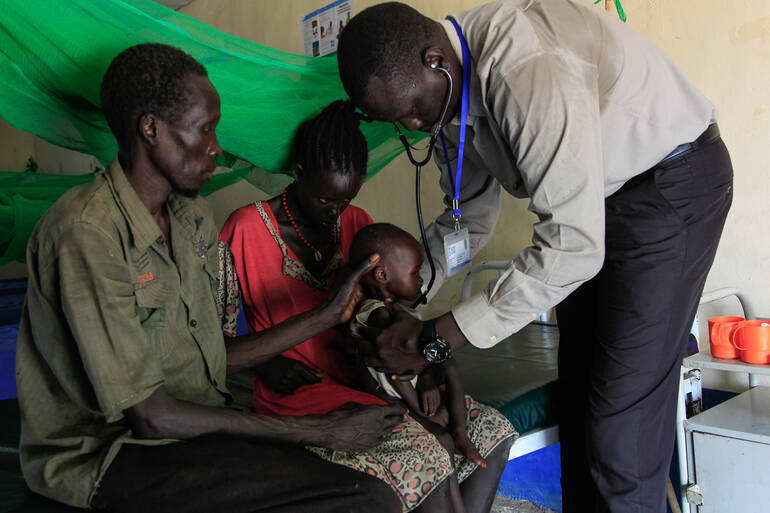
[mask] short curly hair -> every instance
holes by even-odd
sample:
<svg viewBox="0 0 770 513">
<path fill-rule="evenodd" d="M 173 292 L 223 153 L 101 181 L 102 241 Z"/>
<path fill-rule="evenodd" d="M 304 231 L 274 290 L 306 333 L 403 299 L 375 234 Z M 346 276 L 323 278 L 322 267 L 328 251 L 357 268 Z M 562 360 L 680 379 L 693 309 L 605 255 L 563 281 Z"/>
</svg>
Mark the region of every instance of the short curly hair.
<svg viewBox="0 0 770 513">
<path fill-rule="evenodd" d="M 399 88 L 405 88 L 422 62 L 421 48 L 440 31 L 440 24 L 407 5 L 397 2 L 386 2 L 365 9 L 352 18 L 341 34 L 337 54 L 339 70 L 344 90 L 359 107 L 365 99 L 367 85 L 371 77 L 376 76 L 386 79 Z"/>
<path fill-rule="evenodd" d="M 413 241 L 419 248 L 419 243 L 411 234 L 399 227 L 390 223 L 382 222 L 368 225 L 360 229 L 356 234 L 349 248 L 349 264 L 352 266 L 357 266 L 374 253 L 377 253 L 384 257 L 389 254 L 402 241 Z"/>
<path fill-rule="evenodd" d="M 148 43 L 129 47 L 114 58 L 107 70 L 102 81 L 100 95 L 101 106 L 109 126 L 116 138 L 120 148 L 128 148 L 131 132 L 136 129 L 139 117 L 148 113 L 153 113 L 165 121 L 172 122 L 178 120 L 184 108 L 188 106 L 189 91 L 184 85 L 190 73 L 208 77 L 205 67 L 188 54 L 177 48 L 164 44 Z"/>
</svg>

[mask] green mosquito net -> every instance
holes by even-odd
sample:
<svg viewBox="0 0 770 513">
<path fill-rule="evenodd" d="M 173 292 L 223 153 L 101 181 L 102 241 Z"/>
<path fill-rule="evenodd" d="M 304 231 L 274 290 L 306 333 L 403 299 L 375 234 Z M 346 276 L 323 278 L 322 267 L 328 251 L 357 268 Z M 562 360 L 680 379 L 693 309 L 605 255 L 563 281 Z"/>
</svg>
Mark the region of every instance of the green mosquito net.
<svg viewBox="0 0 770 513">
<path fill-rule="evenodd" d="M 214 178 L 201 193 L 206 194 L 244 178 L 271 194 L 284 182 L 271 173 L 287 172 L 291 139 L 297 127 L 333 100 L 346 97 L 338 76 L 336 56 L 312 58 L 285 53 L 225 34 L 196 20 L 148 0 L 16 0 L 3 2 L 3 11 L 0 20 L 0 116 L 19 129 L 30 132 L 54 144 L 92 155 L 106 165 L 116 155 L 117 147 L 99 107 L 100 81 L 113 57 L 127 47 L 144 42 L 160 42 L 181 48 L 204 64 L 221 98 L 222 119 L 217 131 L 220 143 L 226 153 L 219 163 L 234 170 Z M 12 260 L 22 261 L 30 232 L 41 215 L 67 189 L 93 179 L 93 175 L 58 175 L 0 172 L 0 266 Z M 361 125 L 370 149 L 368 175 L 376 173 L 403 150 L 389 123 L 365 123 Z M 619 0 L 615 0 L 620 16 L 625 19 Z M 411 143 L 425 135 L 411 134 Z"/>
<path fill-rule="evenodd" d="M 221 98 L 222 119 L 217 131 L 220 144 L 226 153 L 218 164 L 234 168 L 232 172 L 218 175 L 201 191 L 205 194 L 244 178 L 271 193 L 271 174 L 288 171 L 290 144 L 298 125 L 334 100 L 346 97 L 339 78 L 335 56 L 312 58 L 286 53 L 225 34 L 205 24 L 149 0 L 23 0 L 4 2 L 0 25 L 0 117 L 21 130 L 28 131 L 56 145 L 93 155 L 105 165 L 113 159 L 118 148 L 99 107 L 99 91 L 102 77 L 113 57 L 129 46 L 145 42 L 160 42 L 181 48 L 203 63 Z M 82 176 L 0 172 L 0 266 L 12 260 L 22 261 L 29 234 L 41 215 L 65 190 L 91 179 L 92 175 Z M 368 175 L 376 173 L 403 150 L 390 125 L 383 123 L 361 123 L 370 151 Z"/>
</svg>

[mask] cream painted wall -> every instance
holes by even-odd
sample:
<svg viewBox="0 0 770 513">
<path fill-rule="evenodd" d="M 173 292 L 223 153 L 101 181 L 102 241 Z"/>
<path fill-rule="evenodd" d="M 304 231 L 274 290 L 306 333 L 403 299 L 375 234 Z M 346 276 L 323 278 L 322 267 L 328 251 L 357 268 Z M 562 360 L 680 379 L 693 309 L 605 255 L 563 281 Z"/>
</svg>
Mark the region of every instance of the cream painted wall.
<svg viewBox="0 0 770 513">
<path fill-rule="evenodd" d="M 770 210 L 770 181 L 766 170 L 770 157 L 770 7 L 770 0 L 703 0 L 699 2 L 684 0 L 622 0 L 629 19 L 629 25 L 661 46 L 719 109 L 721 130 L 732 156 L 735 169 L 735 198 L 713 269 L 708 278 L 707 290 L 735 285 L 744 291 L 760 316 L 770 316 L 770 237 L 766 236 Z M 293 53 L 302 53 L 302 44 L 300 20 L 303 15 L 326 4 L 328 0 L 195 0 L 180 11 L 230 34 Z M 413 170 L 402 155 L 365 185 L 355 203 L 369 211 L 375 219 L 396 223 L 416 234 L 417 226 L 414 214 Z M 61 150 L 53 151 L 37 138 L 14 129 L 0 120 L 0 169 L 23 169 L 27 157 L 31 155 L 59 172 L 77 172 L 89 158 Z M 526 210 L 526 202 L 506 197 L 496 235 L 476 260 L 509 259 L 529 243 L 532 217 Z M 266 195 L 242 181 L 209 197 L 219 224 L 235 208 Z M 481 4 L 478 0 L 415 0 L 407 2 L 427 15 L 438 18 L 450 12 Z M 428 220 L 441 210 L 440 195 L 435 184 L 436 168 L 432 164 L 425 169 L 422 185 L 425 216 Z M 438 311 L 457 300 L 459 286 L 456 280 L 444 287 L 435 303 Z M 0 268 L 0 278 L 20 275 L 23 267 L 13 265 Z M 707 315 L 735 312 L 730 303 L 713 306 Z M 728 382 L 718 377 L 708 377 L 723 386 L 744 386 L 743 380 Z M 369 0 L 353 0 L 356 12 L 377 2 Z"/>
<path fill-rule="evenodd" d="M 770 178 L 767 171 L 770 158 L 770 11 L 770 0 L 708 0 L 696 3 L 687 1 L 624 0 L 632 26 L 662 47 L 720 111 L 719 123 L 723 138 L 730 151 L 734 167 L 734 200 L 713 267 L 707 280 L 706 291 L 733 285 L 745 292 L 758 316 L 770 317 L 770 238 L 766 236 L 770 214 Z M 721 302 L 701 309 L 701 348 L 708 350 L 708 339 L 705 320 L 712 315 L 739 313 L 737 302 Z M 746 377 L 708 371 L 704 377 L 707 386 L 739 390 L 746 387 Z"/>
</svg>

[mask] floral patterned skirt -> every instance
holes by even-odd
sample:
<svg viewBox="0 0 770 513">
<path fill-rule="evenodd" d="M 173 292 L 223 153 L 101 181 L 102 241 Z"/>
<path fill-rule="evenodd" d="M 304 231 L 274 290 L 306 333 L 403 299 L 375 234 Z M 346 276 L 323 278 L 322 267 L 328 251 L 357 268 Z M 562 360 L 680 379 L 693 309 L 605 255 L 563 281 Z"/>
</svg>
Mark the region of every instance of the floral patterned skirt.
<svg viewBox="0 0 770 513">
<path fill-rule="evenodd" d="M 305 447 L 310 451 L 325 459 L 374 476 L 389 484 L 401 500 L 404 513 L 414 509 L 445 479 L 453 472 L 450 457 L 437 439 L 412 417 L 407 416 L 402 424 L 397 427 L 394 432 L 377 445 L 367 450 L 346 452 L 317 447 Z M 518 436 L 510 422 L 495 409 L 477 402 L 466 395 L 466 427 L 469 437 L 482 457 L 487 457 L 500 443 L 509 438 Z M 453 458 L 458 478 L 461 482 L 475 470 L 476 465 L 457 453 Z"/>
</svg>

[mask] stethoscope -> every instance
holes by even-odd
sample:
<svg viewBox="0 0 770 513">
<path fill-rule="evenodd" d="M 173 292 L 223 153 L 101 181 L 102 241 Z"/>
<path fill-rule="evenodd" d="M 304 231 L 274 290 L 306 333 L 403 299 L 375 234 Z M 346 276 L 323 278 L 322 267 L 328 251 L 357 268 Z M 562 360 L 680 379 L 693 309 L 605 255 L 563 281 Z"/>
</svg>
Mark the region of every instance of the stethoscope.
<svg viewBox="0 0 770 513">
<path fill-rule="evenodd" d="M 415 166 L 416 174 L 415 191 L 417 216 L 423 245 L 430 268 L 431 275 L 427 286 L 416 301 L 412 304 L 411 309 L 427 302 L 427 295 L 434 283 L 436 274 L 435 266 L 425 232 L 421 206 L 420 184 L 421 180 L 421 167 L 429 162 L 437 139 L 443 127 L 446 115 L 453 91 L 453 82 L 452 77 L 448 70 L 434 62 L 430 67 L 444 74 L 447 80 L 447 88 L 441 114 L 430 136 L 425 157 L 421 161 L 417 161 L 411 151 L 418 149 L 410 144 L 395 122 L 393 124 L 404 147 L 409 160 Z"/>
</svg>

